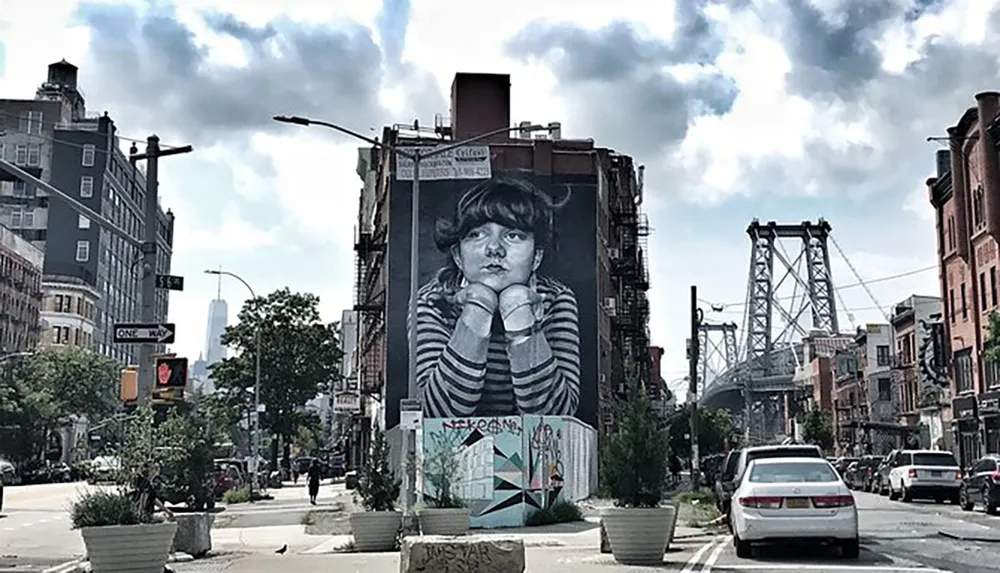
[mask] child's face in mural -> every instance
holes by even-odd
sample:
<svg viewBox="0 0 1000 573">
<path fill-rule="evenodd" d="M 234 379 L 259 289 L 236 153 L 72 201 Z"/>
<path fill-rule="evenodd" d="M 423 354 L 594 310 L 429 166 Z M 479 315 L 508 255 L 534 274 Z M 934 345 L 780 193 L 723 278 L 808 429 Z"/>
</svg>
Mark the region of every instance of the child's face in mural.
<svg viewBox="0 0 1000 573">
<path fill-rule="evenodd" d="M 536 250 L 534 237 L 532 233 L 509 227 L 493 222 L 488 222 L 469 231 L 453 251 L 454 260 L 468 282 L 484 284 L 499 293 L 513 284 L 527 284 L 532 274 L 536 270 L 542 259 L 542 252 Z"/>
</svg>

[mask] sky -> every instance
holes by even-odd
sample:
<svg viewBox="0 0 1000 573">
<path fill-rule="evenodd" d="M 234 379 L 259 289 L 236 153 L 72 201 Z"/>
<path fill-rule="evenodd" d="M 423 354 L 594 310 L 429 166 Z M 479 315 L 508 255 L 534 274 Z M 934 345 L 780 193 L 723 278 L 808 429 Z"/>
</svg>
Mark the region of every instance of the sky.
<svg viewBox="0 0 1000 573">
<path fill-rule="evenodd" d="M 1000 89 L 1000 0 L 623 0 L 507 0 L 501 3 L 452 0 L 272 0 L 94 1 L 46 0 L 43 18 L 32 1 L 0 0 L 0 98 L 31 98 L 50 64 L 63 58 L 80 67 L 80 82 L 92 114 L 108 111 L 123 136 L 141 139 L 155 132 L 165 145 L 194 145 L 195 153 L 164 159 L 161 165 L 161 202 L 177 215 L 172 273 L 186 278 L 185 292 L 170 294 L 170 319 L 178 325 L 176 351 L 193 358 L 204 350 L 208 304 L 217 290 L 216 278 L 202 272 L 217 267 L 241 275 L 260 295 L 286 286 L 320 295 L 323 315 L 331 322 L 352 305 L 354 228 L 360 180 L 355 172 L 359 143 L 328 130 L 277 124 L 270 117 L 283 114 L 321 118 L 373 136 L 386 124 L 430 121 L 449 110 L 447 95 L 455 72 L 510 73 L 512 86 L 512 122 L 562 122 L 564 138 L 592 138 L 646 166 L 645 205 L 653 231 L 649 241 L 652 342 L 665 348 L 663 376 L 676 390 L 683 388 L 690 285 L 697 285 L 707 321 L 742 323 L 750 252 L 746 228 L 751 219 L 789 223 L 825 218 L 834 228 L 831 256 L 842 330 L 885 320 L 887 310 L 912 294 L 939 295 L 934 224 L 925 184 L 941 144 L 927 141 L 955 124 L 979 91 Z M 250 292 L 228 279 L 221 288 L 233 316 Z M 784 245 L 793 258 L 798 245 Z"/>
</svg>

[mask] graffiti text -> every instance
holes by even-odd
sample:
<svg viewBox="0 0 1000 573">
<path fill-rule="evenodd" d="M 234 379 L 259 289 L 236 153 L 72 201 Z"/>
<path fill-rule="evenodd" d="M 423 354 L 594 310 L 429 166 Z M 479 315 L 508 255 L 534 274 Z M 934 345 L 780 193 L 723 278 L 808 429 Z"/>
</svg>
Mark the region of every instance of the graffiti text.
<svg viewBox="0 0 1000 573">
<path fill-rule="evenodd" d="M 508 434 L 520 436 L 522 432 L 521 418 L 453 418 L 442 420 L 442 427 L 449 430 L 470 431 L 478 431 L 485 435 L 491 435 Z"/>
</svg>

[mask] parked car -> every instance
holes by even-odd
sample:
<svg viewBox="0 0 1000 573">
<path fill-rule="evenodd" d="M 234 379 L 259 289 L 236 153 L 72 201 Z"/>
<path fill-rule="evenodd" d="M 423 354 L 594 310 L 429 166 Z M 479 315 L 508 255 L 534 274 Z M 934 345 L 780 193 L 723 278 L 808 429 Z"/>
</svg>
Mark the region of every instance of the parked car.
<svg viewBox="0 0 1000 573">
<path fill-rule="evenodd" d="M 882 456 L 866 455 L 861 457 L 856 468 L 851 478 L 850 483 L 853 489 L 864 491 L 874 491 L 875 476 L 878 465 L 882 460 Z"/>
<path fill-rule="evenodd" d="M 804 541 L 831 542 L 839 545 L 845 558 L 857 560 L 860 551 L 857 508 L 852 494 L 831 464 L 823 458 L 758 458 L 751 461 L 733 496 L 731 514 L 734 544 L 738 558 L 752 557 L 752 544 L 775 542 L 787 543 L 791 539 Z"/>
<path fill-rule="evenodd" d="M 900 450 L 892 450 L 879 464 L 876 469 L 875 479 L 876 483 L 876 490 L 880 495 L 889 496 L 889 482 L 888 475 L 895 463 L 896 458 Z"/>
<path fill-rule="evenodd" d="M 93 484 L 112 482 L 116 480 L 118 472 L 121 470 L 120 458 L 113 456 L 97 456 L 91 462 L 88 483 Z"/>
<path fill-rule="evenodd" d="M 976 504 L 981 504 L 989 515 L 997 515 L 1000 507 L 1000 455 L 990 454 L 976 462 L 965 472 L 960 489 L 959 503 L 963 510 L 968 511 L 973 510 Z"/>
<path fill-rule="evenodd" d="M 889 498 L 908 502 L 915 498 L 933 499 L 940 504 L 947 498 L 957 505 L 960 500 L 960 491 L 963 479 L 959 464 L 954 455 L 949 452 L 930 450 L 904 450 L 898 453 L 893 466 L 889 473 Z"/>
<path fill-rule="evenodd" d="M 721 515 L 728 515 L 732 494 L 735 488 L 735 476 L 742 450 L 732 450 L 726 456 L 721 465 L 719 475 L 714 485 L 714 492 L 716 499 L 717 508 Z"/>
<path fill-rule="evenodd" d="M 854 461 L 849 464 L 846 469 L 842 478 L 847 486 L 851 489 L 854 490 L 860 489 L 860 485 L 863 481 L 861 477 L 862 471 L 858 469 L 860 461 Z"/>
<path fill-rule="evenodd" d="M 859 458 L 853 457 L 842 457 L 835 460 L 836 461 L 831 462 L 833 466 L 838 473 L 843 480 L 846 472 L 851 463 L 858 461 Z"/>
</svg>

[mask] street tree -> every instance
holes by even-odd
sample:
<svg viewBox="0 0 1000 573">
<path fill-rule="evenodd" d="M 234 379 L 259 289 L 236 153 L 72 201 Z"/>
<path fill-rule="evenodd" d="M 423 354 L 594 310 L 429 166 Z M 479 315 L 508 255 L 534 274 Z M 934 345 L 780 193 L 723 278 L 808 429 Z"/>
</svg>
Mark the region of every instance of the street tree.
<svg viewBox="0 0 1000 573">
<path fill-rule="evenodd" d="M 991 311 L 988 317 L 988 324 L 983 346 L 984 348 L 984 355 L 987 360 L 1000 363 L 1000 315 L 995 311 Z"/>
<path fill-rule="evenodd" d="M 831 422 L 828 414 L 815 405 L 806 415 L 802 431 L 802 438 L 805 442 L 816 445 L 825 451 L 829 451 L 833 448 L 834 442 L 834 436 Z"/>
<path fill-rule="evenodd" d="M 733 424 L 729 411 L 724 409 L 716 409 L 698 408 L 699 433 L 699 452 L 701 456 L 705 456 L 723 452 L 727 443 L 732 444 L 734 440 L 734 431 Z M 691 454 L 690 421 L 692 409 L 690 405 L 686 405 L 674 414 L 670 421 L 670 438 L 671 450 L 673 454 L 683 459 L 689 458 Z"/>
<path fill-rule="evenodd" d="M 256 336 L 260 336 L 261 393 L 260 400 L 266 409 L 260 416 L 262 426 L 281 439 L 285 459 L 290 455 L 290 446 L 297 433 L 298 411 L 339 377 L 341 357 L 337 324 L 323 322 L 318 309 L 319 297 L 308 293 L 295 293 L 286 288 L 247 301 L 239 313 L 237 324 L 227 327 L 222 337 L 222 344 L 238 349 L 238 354 L 215 364 L 210 368 L 217 387 L 223 391 L 233 407 L 245 408 L 252 401 L 255 381 Z M 271 463 L 278 463 L 278 442 L 272 440 Z"/>
</svg>

